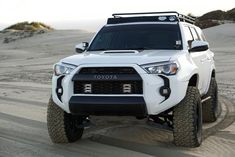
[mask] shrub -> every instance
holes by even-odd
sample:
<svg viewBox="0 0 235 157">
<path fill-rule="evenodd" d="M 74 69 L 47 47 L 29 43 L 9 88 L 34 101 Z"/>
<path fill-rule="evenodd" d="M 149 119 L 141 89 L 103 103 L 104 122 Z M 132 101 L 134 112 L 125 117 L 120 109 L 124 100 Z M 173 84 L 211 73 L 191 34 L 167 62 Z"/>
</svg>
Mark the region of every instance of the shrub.
<svg viewBox="0 0 235 157">
<path fill-rule="evenodd" d="M 43 23 L 39 22 L 32 22 L 30 23 L 26 21 L 24 22 L 17 23 L 15 24 L 10 26 L 3 30 L 10 30 L 8 29 L 17 30 L 21 30 L 30 31 L 34 31 L 43 29 L 48 30 L 52 30 L 54 29 L 49 26 Z"/>
</svg>

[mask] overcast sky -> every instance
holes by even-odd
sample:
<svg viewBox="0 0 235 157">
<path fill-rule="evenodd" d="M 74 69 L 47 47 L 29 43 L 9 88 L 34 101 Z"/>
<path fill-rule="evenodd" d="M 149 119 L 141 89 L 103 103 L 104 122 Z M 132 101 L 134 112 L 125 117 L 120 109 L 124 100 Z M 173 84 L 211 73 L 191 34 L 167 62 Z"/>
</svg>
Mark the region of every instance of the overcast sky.
<svg viewBox="0 0 235 157">
<path fill-rule="evenodd" d="M 83 29 L 93 31 L 95 31 L 105 23 L 107 18 L 111 16 L 112 13 L 117 12 L 137 12 L 160 11 L 177 11 L 186 14 L 191 13 L 194 15 L 199 16 L 207 12 L 214 10 L 220 9 L 226 11 L 231 9 L 235 6 L 234 0 L 0 0 L 0 29 L 17 22 L 26 21 L 38 21 L 46 23 L 57 29 Z"/>
</svg>

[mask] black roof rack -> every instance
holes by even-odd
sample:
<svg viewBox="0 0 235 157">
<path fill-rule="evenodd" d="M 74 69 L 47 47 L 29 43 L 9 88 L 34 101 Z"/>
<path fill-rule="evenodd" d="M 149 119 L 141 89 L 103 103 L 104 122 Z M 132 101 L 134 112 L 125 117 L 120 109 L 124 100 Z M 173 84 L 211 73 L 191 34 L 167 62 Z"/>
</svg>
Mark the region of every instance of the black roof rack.
<svg viewBox="0 0 235 157">
<path fill-rule="evenodd" d="M 187 22 L 193 24 L 195 23 L 196 18 L 191 16 L 187 16 L 179 13 L 175 11 L 169 11 L 165 12 L 151 12 L 133 13 L 116 13 L 112 14 L 113 18 L 109 18 L 107 22 L 107 24 L 115 24 L 122 23 L 139 22 L 173 22 L 180 21 Z"/>
</svg>

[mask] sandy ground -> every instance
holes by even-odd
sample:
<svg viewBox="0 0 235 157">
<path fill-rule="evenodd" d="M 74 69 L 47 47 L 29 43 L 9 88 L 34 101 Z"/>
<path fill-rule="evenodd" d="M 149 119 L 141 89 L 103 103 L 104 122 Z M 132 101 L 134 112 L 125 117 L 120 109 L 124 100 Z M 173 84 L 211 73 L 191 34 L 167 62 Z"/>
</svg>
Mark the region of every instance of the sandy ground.
<svg viewBox="0 0 235 157">
<path fill-rule="evenodd" d="M 52 65 L 62 58 L 70 55 L 74 53 L 74 46 L 81 41 L 89 41 L 94 33 L 76 30 L 56 31 L 24 39 L 7 44 L 2 44 L 3 39 L 9 34 L 0 34 L 0 157 L 17 156 L 27 157 L 36 156 L 67 156 L 85 156 L 98 156 L 102 157 L 119 156 L 133 156 L 137 157 L 152 156 L 204 156 L 213 157 L 217 156 L 230 157 L 235 156 L 235 125 L 234 121 L 235 113 L 235 84 L 235 24 L 227 24 L 211 28 L 205 30 L 205 33 L 215 54 L 217 69 L 217 78 L 219 86 L 220 97 L 220 101 L 222 108 L 222 113 L 217 122 L 210 124 L 204 124 L 203 129 L 203 144 L 198 148 L 191 149 L 175 147 L 172 142 L 173 138 L 171 132 L 159 128 L 152 125 L 146 125 L 145 120 L 138 121 L 134 118 L 124 117 L 120 118 L 114 117 L 108 117 L 94 118 L 97 125 L 92 126 L 86 130 L 82 140 L 72 144 L 64 144 L 56 145 L 51 143 L 48 136 L 46 125 L 46 110 L 47 102 L 50 96 L 50 87 L 52 72 Z"/>
</svg>

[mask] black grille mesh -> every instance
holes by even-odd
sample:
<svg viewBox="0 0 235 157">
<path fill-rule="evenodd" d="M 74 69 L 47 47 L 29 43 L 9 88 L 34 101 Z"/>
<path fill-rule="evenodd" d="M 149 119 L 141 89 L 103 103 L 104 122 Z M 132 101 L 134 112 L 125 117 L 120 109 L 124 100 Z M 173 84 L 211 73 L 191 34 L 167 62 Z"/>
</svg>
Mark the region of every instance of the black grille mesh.
<svg viewBox="0 0 235 157">
<path fill-rule="evenodd" d="M 142 88 L 142 81 L 75 81 L 74 84 L 74 93 L 77 94 L 89 94 L 91 93 L 85 93 L 84 86 L 86 84 L 91 84 L 92 86 L 92 92 L 91 94 L 141 94 L 143 93 Z M 129 93 L 124 93 L 123 90 L 123 84 L 131 84 L 131 92 Z"/>
<path fill-rule="evenodd" d="M 77 94 L 141 94 L 143 93 L 142 84 L 142 80 L 127 80 L 123 81 L 117 80 L 110 81 L 92 80 L 94 81 L 86 80 L 75 80 L 74 83 L 74 93 Z M 129 67 L 109 67 L 95 68 L 91 67 L 93 68 L 83 68 L 79 71 L 78 75 L 81 74 L 93 74 L 98 75 L 96 74 L 103 75 L 109 75 L 128 74 L 139 74 L 133 68 Z M 124 93 L 123 87 L 125 83 L 131 85 L 131 92 L 127 93 Z M 87 84 L 91 84 L 92 91 L 91 93 L 85 92 L 85 85 Z"/>
</svg>

